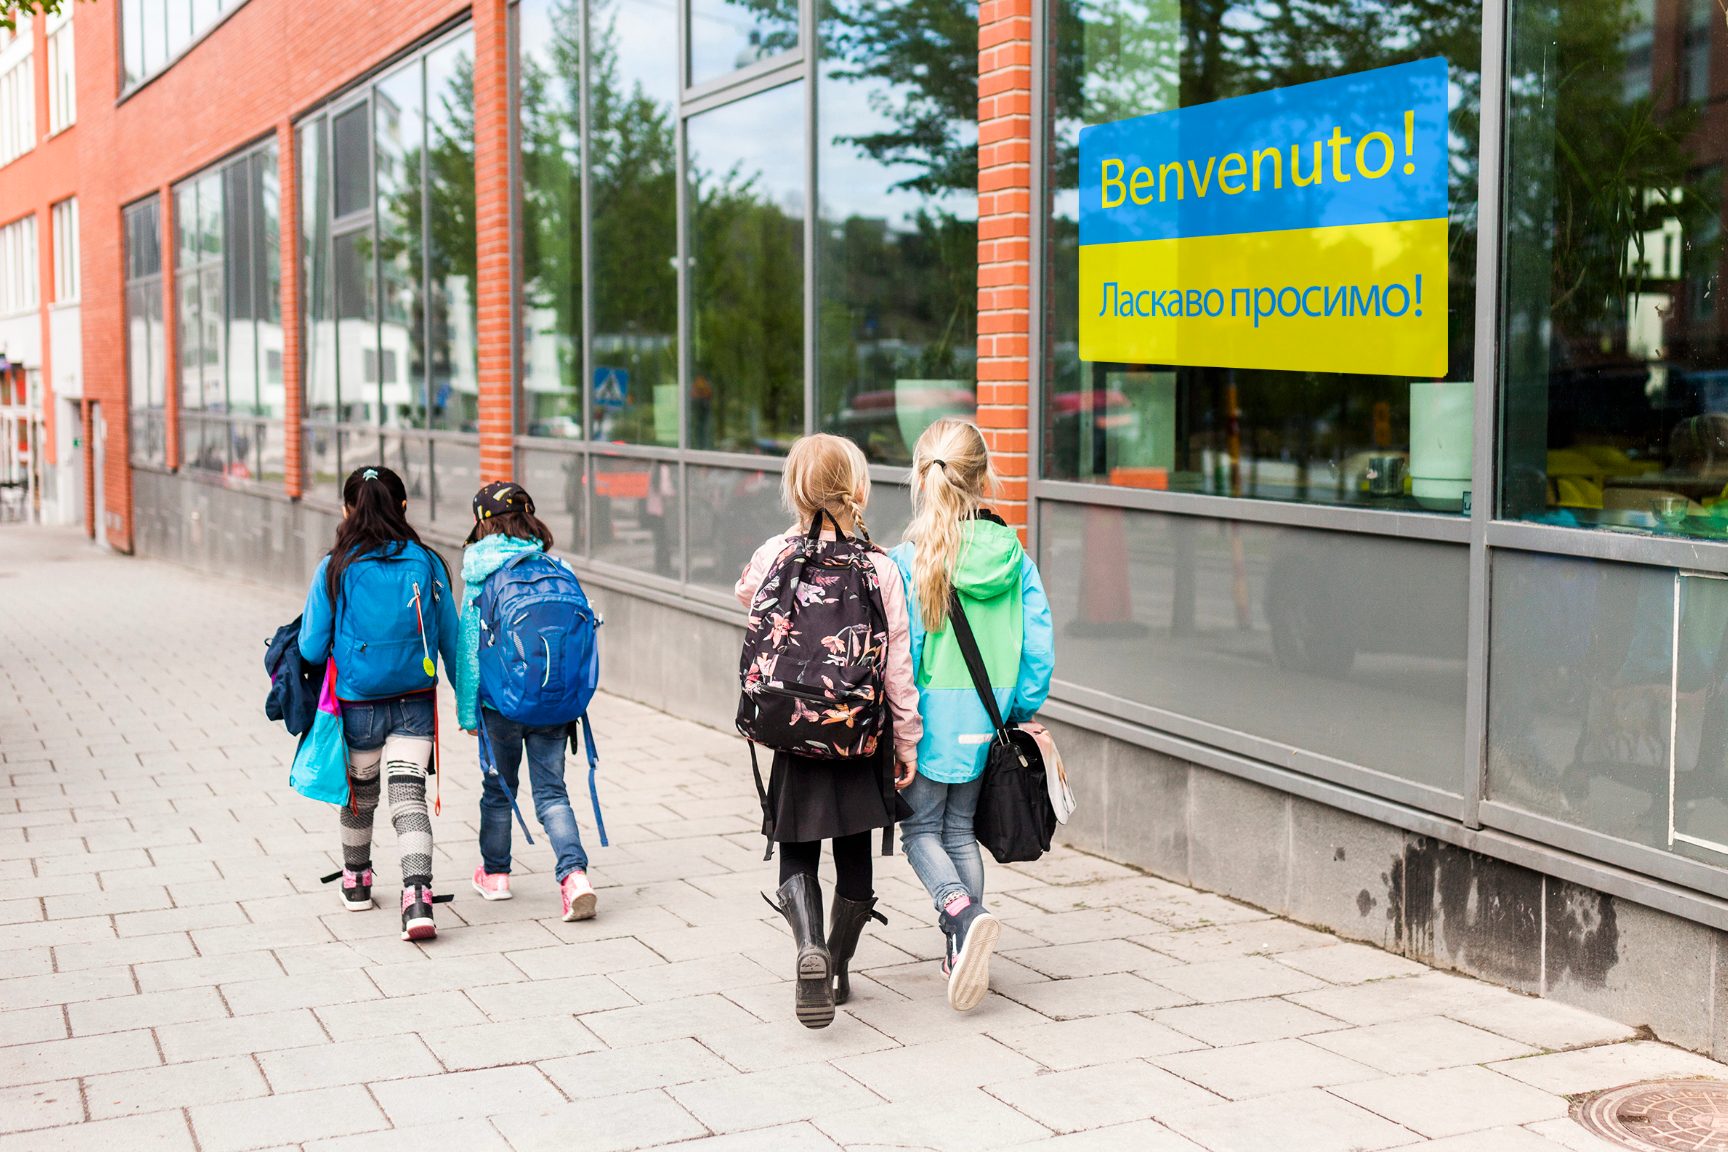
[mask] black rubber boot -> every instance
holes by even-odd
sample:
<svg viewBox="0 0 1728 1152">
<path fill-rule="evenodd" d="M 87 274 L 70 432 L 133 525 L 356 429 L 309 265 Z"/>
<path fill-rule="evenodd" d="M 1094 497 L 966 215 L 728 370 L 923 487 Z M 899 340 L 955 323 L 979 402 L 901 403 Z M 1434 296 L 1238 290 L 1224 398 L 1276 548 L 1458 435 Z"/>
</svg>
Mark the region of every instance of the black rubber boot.
<svg viewBox="0 0 1728 1152">
<path fill-rule="evenodd" d="M 834 996 L 831 957 L 823 936 L 823 914 L 820 886 L 815 876 L 801 873 L 790 878 L 778 890 L 779 901 L 768 900 L 769 904 L 783 915 L 791 928 L 797 950 L 795 1009 L 800 1023 L 812 1029 L 827 1027 L 834 1018 Z"/>
<path fill-rule="evenodd" d="M 873 897 L 866 901 L 855 901 L 836 894 L 833 901 L 828 939 L 828 946 L 835 974 L 835 988 L 834 1001 L 836 1005 L 845 1004 L 850 998 L 848 965 L 856 951 L 863 928 L 872 917 L 885 925 L 888 921 L 885 916 L 874 910 L 877 900 Z"/>
</svg>

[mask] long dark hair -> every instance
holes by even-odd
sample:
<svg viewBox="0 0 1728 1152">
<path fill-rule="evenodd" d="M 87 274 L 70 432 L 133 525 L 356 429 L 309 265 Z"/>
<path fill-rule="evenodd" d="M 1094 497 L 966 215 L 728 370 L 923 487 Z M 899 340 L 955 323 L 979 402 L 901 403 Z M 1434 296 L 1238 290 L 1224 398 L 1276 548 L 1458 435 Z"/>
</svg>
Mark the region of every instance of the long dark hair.
<svg viewBox="0 0 1728 1152">
<path fill-rule="evenodd" d="M 424 547 L 417 533 L 407 520 L 405 510 L 407 495 L 403 480 L 392 470 L 381 465 L 358 468 L 348 476 L 343 486 L 343 499 L 346 515 L 338 526 L 326 574 L 327 590 L 332 603 L 337 599 L 343 572 L 353 562 L 369 552 L 382 551 L 386 555 L 400 554 L 410 542 Z"/>
<path fill-rule="evenodd" d="M 506 535 L 520 539 L 537 539 L 545 551 L 551 551 L 554 545 L 553 532 L 534 514 L 531 503 L 528 508 L 514 510 L 477 521 L 465 543 L 471 545 L 488 536 L 495 535 Z"/>
</svg>

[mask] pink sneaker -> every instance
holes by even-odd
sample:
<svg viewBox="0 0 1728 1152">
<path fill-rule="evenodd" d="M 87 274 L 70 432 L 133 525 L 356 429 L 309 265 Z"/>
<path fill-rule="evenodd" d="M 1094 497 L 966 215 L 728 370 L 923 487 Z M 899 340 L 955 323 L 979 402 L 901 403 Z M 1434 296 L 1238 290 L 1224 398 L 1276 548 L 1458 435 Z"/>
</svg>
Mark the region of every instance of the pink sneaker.
<svg viewBox="0 0 1728 1152">
<path fill-rule="evenodd" d="M 486 901 L 499 901 L 512 899 L 512 894 L 510 890 L 508 873 L 496 874 L 486 873 L 483 866 L 475 869 L 472 879 L 472 887 Z"/>
<path fill-rule="evenodd" d="M 566 923 L 593 918 L 596 912 L 597 897 L 583 870 L 578 870 L 569 874 L 561 883 L 563 910 L 562 918 Z"/>
</svg>

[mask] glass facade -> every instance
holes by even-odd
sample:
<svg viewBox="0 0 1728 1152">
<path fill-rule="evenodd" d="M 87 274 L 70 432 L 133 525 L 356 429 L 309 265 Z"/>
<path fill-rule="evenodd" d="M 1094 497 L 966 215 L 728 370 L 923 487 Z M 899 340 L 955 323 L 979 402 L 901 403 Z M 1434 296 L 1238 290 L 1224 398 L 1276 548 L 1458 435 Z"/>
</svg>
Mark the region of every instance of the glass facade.
<svg viewBox="0 0 1728 1152">
<path fill-rule="evenodd" d="M 161 214 L 159 198 L 152 197 L 124 209 L 126 356 L 129 412 L 131 421 L 130 454 L 133 464 L 166 467 L 166 407 L 167 377 L 163 295 Z"/>
<path fill-rule="evenodd" d="M 689 0 L 688 41 L 689 45 L 688 82 L 694 86 L 798 49 L 800 43 L 799 0 Z M 663 27 L 668 6 L 658 6 Z"/>
<path fill-rule="evenodd" d="M 176 349 L 180 408 L 181 464 L 187 469 L 237 481 L 281 483 L 285 468 L 283 344 L 281 309 L 279 155 L 274 139 L 177 185 L 174 191 Z"/>
<path fill-rule="evenodd" d="M 1506 218 L 1508 252 L 1506 279 L 1501 512 L 1510 519 L 1728 540 L 1728 344 L 1718 303 L 1728 126 L 1722 108 L 1728 77 L 1710 70 L 1711 6 L 1680 0 L 1602 6 L 1573 0 L 1513 3 Z"/>
<path fill-rule="evenodd" d="M 1466 441 L 1473 396 L 1481 6 L 1474 0 L 1416 4 L 1387 0 L 1277 4 L 1205 0 L 1050 0 L 1044 289 L 1048 300 L 1042 469 L 1049 478 L 1112 486 L 1403 511 L 1460 512 L 1470 461 L 1453 454 L 1429 477 L 1414 476 L 1411 454 L 1463 420 Z M 1449 80 L 1447 262 L 1450 281 L 1447 372 L 1435 381 L 1396 375 L 1082 361 L 1079 357 L 1078 319 L 1085 304 L 1079 298 L 1079 131 L 1085 127 L 1434 57 L 1445 58 Z M 1375 483 L 1384 474 L 1407 478 L 1403 483 Z"/>
<path fill-rule="evenodd" d="M 946 414 L 970 418 L 975 412 L 978 240 L 977 89 L 978 17 L 975 5 L 899 6 L 833 2 L 822 7 L 817 105 L 817 395 L 821 428 L 851 436 L 874 462 L 909 466 L 915 437 L 933 420 Z"/>
<path fill-rule="evenodd" d="M 332 495 L 346 470 L 380 458 L 401 472 L 428 519 L 455 524 L 468 520 L 468 499 L 479 485 L 477 269 L 475 214 L 472 33 L 449 36 L 297 126 L 302 190 L 301 246 L 303 306 L 305 461 L 309 491 Z"/>
<path fill-rule="evenodd" d="M 901 472 L 917 434 L 936 414 L 974 412 L 977 334 L 977 4 L 902 7 L 846 0 L 811 5 L 692 1 L 683 37 L 668 35 L 669 6 L 609 0 L 521 0 L 516 6 L 517 404 L 518 470 L 555 513 L 564 547 L 595 562 L 684 587 L 693 597 L 727 599 L 738 570 L 764 537 L 786 525 L 779 501 L 781 457 L 796 437 L 822 429 L 854 436 L 878 470 L 869 522 L 878 540 L 896 543 L 910 512 Z"/>
<path fill-rule="evenodd" d="M 1390 0 L 1279 4 L 1050 0 L 1036 109 L 1044 206 L 1033 259 L 1038 438 L 1031 497 L 1037 549 L 1063 641 L 1054 701 L 1688 887 L 1709 887 L 1728 854 L 1721 741 L 1728 674 L 1728 557 L 1708 545 L 1728 538 L 1728 375 L 1718 297 L 1727 139 L 1715 6 L 1684 0 L 1508 0 L 1504 60 L 1483 58 L 1484 6 L 1463 0 L 1417 5 Z M 1445 374 L 1377 371 L 1373 345 L 1350 372 L 1251 367 L 1081 360 L 1082 332 L 1101 305 L 1082 296 L 1082 188 L 1106 197 L 1109 174 L 1080 168 L 1082 130 L 1262 92 L 1289 102 L 1300 86 L 1436 58 L 1445 60 Z M 1223 235 L 1196 204 L 1175 210 L 1176 235 Z M 1131 183 L 1125 167 L 1120 194 L 1146 205 L 1159 185 Z"/>
</svg>

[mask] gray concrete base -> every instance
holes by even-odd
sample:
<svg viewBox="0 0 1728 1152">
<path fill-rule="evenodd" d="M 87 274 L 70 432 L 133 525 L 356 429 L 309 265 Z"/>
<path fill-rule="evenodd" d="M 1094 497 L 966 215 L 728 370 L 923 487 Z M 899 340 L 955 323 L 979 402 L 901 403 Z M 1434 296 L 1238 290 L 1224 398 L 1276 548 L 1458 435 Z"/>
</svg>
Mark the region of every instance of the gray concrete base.
<svg viewBox="0 0 1728 1152">
<path fill-rule="evenodd" d="M 1054 723 L 1080 806 L 1062 838 L 1071 845 L 1397 953 L 1611 1017 L 1684 1047 L 1728 1059 L 1728 962 L 1722 932 L 1667 913 L 1072 725 Z M 331 541 L 334 515 L 299 503 L 160 473 L 135 471 L 136 551 L 235 578 L 303 586 Z M 708 611 L 683 609 L 615 572 L 584 571 L 591 596 L 607 620 L 600 637 L 606 690 L 724 730 L 732 728 L 741 628 Z M 452 561 L 458 550 L 439 541 Z"/>
<path fill-rule="evenodd" d="M 1728 960 L 1723 932 L 1461 848 L 1069 725 L 1053 723 L 1081 805 L 1062 836 L 1070 844 L 1410 957 L 1604 1015 L 1696 1051 L 1728 1056 L 1728 975 L 1720 974 L 1718 959 Z"/>
</svg>

